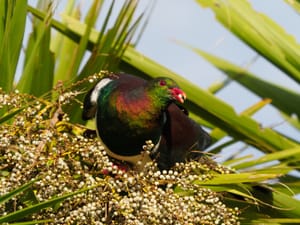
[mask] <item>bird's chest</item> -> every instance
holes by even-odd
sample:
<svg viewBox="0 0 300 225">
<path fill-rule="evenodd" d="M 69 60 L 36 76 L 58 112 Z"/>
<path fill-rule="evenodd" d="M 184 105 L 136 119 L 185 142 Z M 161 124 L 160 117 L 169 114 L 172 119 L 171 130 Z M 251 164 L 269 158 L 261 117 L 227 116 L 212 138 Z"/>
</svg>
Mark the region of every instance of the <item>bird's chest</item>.
<svg viewBox="0 0 300 225">
<path fill-rule="evenodd" d="M 163 114 L 161 109 L 147 97 L 136 99 L 132 97 L 127 97 L 122 95 L 116 96 L 112 96 L 102 106 L 99 113 L 100 124 L 105 125 L 104 129 L 110 131 L 112 134 L 117 128 L 118 132 L 130 132 L 134 136 L 151 134 L 160 133 L 164 122 Z"/>
<path fill-rule="evenodd" d="M 134 155 L 139 154 L 142 149 L 142 146 L 145 145 L 146 141 L 151 140 L 155 144 L 159 142 L 163 127 L 163 118 L 161 113 L 154 113 L 148 105 L 138 104 L 133 105 L 131 104 L 123 105 L 117 104 L 119 105 L 106 104 L 97 112 L 96 121 L 98 133 L 102 140 L 108 148 L 113 150 L 116 153 L 123 155 L 126 153 L 128 155 Z M 125 148 L 128 152 L 124 152 Z"/>
</svg>

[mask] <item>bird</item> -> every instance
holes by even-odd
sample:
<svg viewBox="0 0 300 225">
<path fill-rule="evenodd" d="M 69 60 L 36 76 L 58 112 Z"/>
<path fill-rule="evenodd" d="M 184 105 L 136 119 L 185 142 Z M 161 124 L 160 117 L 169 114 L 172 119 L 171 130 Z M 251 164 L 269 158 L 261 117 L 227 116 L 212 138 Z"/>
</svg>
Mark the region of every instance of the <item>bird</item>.
<svg viewBox="0 0 300 225">
<path fill-rule="evenodd" d="M 125 73 L 110 73 L 99 80 L 93 88 L 89 90 L 84 99 L 83 104 L 82 119 L 85 120 L 95 119 L 97 135 L 104 146 L 105 150 L 110 157 L 118 160 L 127 162 L 140 169 L 149 161 L 156 161 L 157 165 L 160 170 L 166 170 L 172 168 L 176 163 L 199 158 L 203 154 L 203 150 L 210 145 L 211 139 L 208 133 L 197 123 L 189 117 L 188 112 L 183 106 L 186 96 L 185 92 L 179 88 L 177 84 L 173 79 L 166 77 L 159 77 L 149 80 Z"/>
</svg>

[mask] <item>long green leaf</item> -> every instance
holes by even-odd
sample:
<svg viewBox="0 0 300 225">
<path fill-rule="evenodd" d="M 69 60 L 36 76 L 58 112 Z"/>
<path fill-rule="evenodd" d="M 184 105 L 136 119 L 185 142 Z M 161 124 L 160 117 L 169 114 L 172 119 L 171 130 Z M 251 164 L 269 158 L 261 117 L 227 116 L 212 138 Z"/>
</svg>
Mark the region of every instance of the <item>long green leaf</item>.
<svg viewBox="0 0 300 225">
<path fill-rule="evenodd" d="M 65 35 L 72 40 L 76 42 L 79 42 L 81 37 L 81 35 L 80 35 L 75 31 L 73 31 L 79 29 L 70 29 L 67 27 L 72 25 L 67 25 L 52 18 L 50 22 L 52 26 L 60 32 Z M 27 7 L 29 12 L 32 13 L 33 16 L 43 21 L 47 16 L 47 14 L 46 13 L 39 10 L 28 5 Z M 92 33 L 90 38 L 90 40 L 92 36 L 94 39 L 92 40 L 95 40 L 95 33 L 96 32 Z M 83 34 L 85 30 L 81 29 L 79 34 Z"/>
<path fill-rule="evenodd" d="M 292 218 L 271 218 L 267 219 L 261 218 L 263 219 L 255 219 L 251 221 L 251 224 L 258 225 L 273 225 L 290 224 L 300 224 L 300 219 Z"/>
<path fill-rule="evenodd" d="M 33 31 L 29 39 L 28 47 L 26 50 L 26 56 L 25 60 L 24 71 L 22 75 L 20 80 L 17 85 L 17 89 L 24 93 L 28 93 L 32 94 L 36 96 L 40 96 L 48 91 L 52 90 L 53 85 L 54 63 L 54 57 L 50 49 L 50 29 L 49 22 L 52 16 L 51 7 L 50 7 L 45 18 L 44 22 L 35 21 Z"/>
<path fill-rule="evenodd" d="M 235 184 L 244 183 L 261 182 L 269 179 L 273 179 L 278 177 L 282 174 L 273 173 L 275 174 L 266 173 L 246 172 L 242 173 L 230 174 L 224 174 L 216 175 L 213 179 L 205 181 L 202 181 L 198 180 L 194 182 L 195 184 L 210 185 L 215 185 L 232 184 L 237 183 Z"/>
<path fill-rule="evenodd" d="M 300 108 L 298 107 L 300 104 L 300 94 L 278 85 L 261 79 L 242 68 L 231 63 L 225 60 L 213 55 L 199 49 L 189 47 L 192 49 L 192 50 L 204 58 L 220 70 L 224 72 L 227 76 L 233 79 L 241 84 L 256 94 L 263 98 L 268 98 L 272 99 L 271 105 L 272 104 L 279 109 L 289 115 L 296 114 L 300 119 Z M 289 101 L 286 100 L 289 99 Z"/>
<path fill-rule="evenodd" d="M 253 217 L 249 215 L 253 213 L 255 219 L 261 217 L 257 214 L 260 210 L 264 215 L 267 215 L 273 218 L 280 216 L 285 216 L 288 218 L 299 218 L 300 214 L 300 202 L 292 197 L 291 194 L 286 194 L 276 190 L 272 188 L 268 188 L 264 186 L 259 186 L 254 184 L 251 188 L 250 184 L 253 182 L 256 183 L 273 177 L 274 178 L 280 175 L 275 170 L 275 173 L 260 173 L 255 171 L 250 173 L 230 174 L 225 174 L 219 175 L 212 179 L 207 181 L 195 181 L 195 183 L 204 187 L 209 188 L 215 191 L 221 192 L 225 192 L 230 193 L 234 195 L 240 196 L 247 199 L 251 199 L 255 203 L 259 203 L 256 207 L 252 208 L 249 202 L 244 205 L 245 209 L 244 215 L 246 220 L 248 220 Z M 232 201 L 236 206 L 242 204 L 240 207 L 243 205 L 243 202 L 239 202 L 233 198 Z M 247 184 L 241 183 L 243 182 Z"/>
<path fill-rule="evenodd" d="M 284 193 L 279 192 L 275 191 L 273 194 L 274 202 L 274 206 L 283 208 L 284 209 L 279 212 L 289 218 L 300 218 L 300 201 L 298 200 L 297 200 L 291 196 Z"/>
<path fill-rule="evenodd" d="M 12 1 L 8 0 L 2 0 L 0 3 L 0 87 L 7 92 L 12 91 L 14 82 L 16 69 L 21 50 L 24 32 L 25 28 L 26 14 L 26 9 L 27 1 L 25 0 Z"/>
<path fill-rule="evenodd" d="M 280 182 L 276 183 L 278 184 L 273 184 L 272 187 L 273 188 L 276 190 L 289 195 L 295 195 L 300 193 L 300 181 L 298 177 L 294 178 L 295 182 L 287 181 L 284 178 L 286 177 L 282 177 L 281 179 L 280 177 Z"/>
<path fill-rule="evenodd" d="M 291 115 L 291 116 L 284 113 L 281 113 L 281 116 L 291 125 L 295 128 L 299 130 L 300 130 L 300 121 L 297 116 L 296 118 L 294 115 Z"/>
<path fill-rule="evenodd" d="M 0 116 L 0 124 L 1 124 L 8 121 L 16 115 L 23 110 L 24 110 L 25 107 L 21 107 L 23 108 L 18 108 L 12 111 L 5 113 L 4 114 Z"/>
<path fill-rule="evenodd" d="M 32 185 L 36 180 L 33 180 L 25 184 L 18 188 L 17 188 L 10 192 L 4 195 L 0 196 L 0 204 L 2 204 L 9 200 L 16 195 L 21 193 L 31 187 Z"/>
<path fill-rule="evenodd" d="M 72 80 L 71 76 L 70 75 L 70 68 L 72 68 L 74 62 L 73 58 L 76 54 L 78 46 L 78 44 L 71 40 L 69 38 L 58 32 L 53 37 L 51 42 L 51 46 L 50 49 L 54 52 L 56 61 L 56 66 L 54 80 L 53 85 L 55 86 L 56 85 L 58 81 L 65 81 Z M 62 18 L 62 23 L 67 23 L 67 22 L 64 18 L 64 16 L 70 16 L 74 18 L 79 20 L 81 14 L 80 9 L 81 8 L 77 7 L 74 8 L 75 4 L 75 0 L 71 0 L 73 1 L 68 1 L 67 5 L 64 11 L 61 16 Z"/>
<path fill-rule="evenodd" d="M 119 60 L 120 54 L 127 45 L 126 38 L 123 38 L 125 31 L 129 31 L 131 27 L 130 23 L 132 20 L 132 16 L 135 11 L 138 2 L 134 1 L 125 1 L 118 15 L 112 28 L 108 29 L 107 33 L 103 34 L 97 34 L 97 38 L 101 35 L 102 39 L 98 38 L 96 42 L 94 42 L 95 45 L 91 56 L 87 63 L 79 75 L 77 80 L 80 80 L 88 75 L 107 69 L 112 71 L 116 70 Z M 106 20 L 107 22 L 112 15 L 108 14 Z M 112 1 L 111 9 L 113 7 L 114 1 Z M 80 26 L 80 24 L 77 25 Z"/>
<path fill-rule="evenodd" d="M 300 13 L 300 1 L 298 0 L 285 0 L 286 3 L 290 5 L 290 6 L 294 8 L 294 10 L 298 13 Z"/>
<path fill-rule="evenodd" d="M 54 220 L 50 220 L 50 219 L 48 220 L 36 220 L 25 222 L 9 223 L 9 225 L 29 225 L 42 224 L 46 224 L 51 222 Z"/>
<path fill-rule="evenodd" d="M 281 160 L 293 157 L 299 158 L 300 154 L 300 147 L 298 147 L 296 148 L 288 149 L 273 153 L 270 153 L 261 157 L 257 159 L 241 163 L 234 166 L 234 168 L 239 169 L 256 166 L 264 163 L 273 161 L 277 160 Z"/>
<path fill-rule="evenodd" d="M 287 34 L 282 27 L 281 27 L 268 17 L 261 13 L 256 12 L 251 6 L 247 0 L 229 0 L 225 1 L 219 0 L 215 1 L 207 0 L 196 0 L 201 6 L 210 8 L 215 13 L 216 17 L 221 24 L 252 48 L 288 75 L 297 82 L 300 83 L 300 64 L 299 60 L 300 56 L 300 46 L 291 35 Z"/>
<path fill-rule="evenodd" d="M 43 209 L 54 205 L 61 202 L 66 199 L 73 196 L 87 191 L 95 187 L 88 187 L 90 188 L 85 188 L 74 192 L 57 197 L 55 197 L 51 199 L 34 205 L 21 209 L 4 216 L 0 217 L 0 223 L 15 221 L 16 221 L 36 212 L 38 212 Z"/>
<path fill-rule="evenodd" d="M 68 79 L 77 80 L 75 79 L 79 71 L 80 65 L 85 53 L 89 40 L 89 38 L 91 31 L 95 24 L 101 8 L 103 1 L 97 0 L 95 0 L 91 6 L 90 9 L 89 13 L 85 21 L 86 25 L 85 31 L 82 37 L 81 38 L 75 53 L 72 58 L 71 65 L 68 70 L 69 76 L 68 74 Z"/>
<path fill-rule="evenodd" d="M 266 105 L 270 103 L 272 101 L 269 99 L 265 99 L 261 101 L 250 107 L 242 112 L 241 115 L 251 116 L 256 112 L 262 108 Z M 227 135 L 226 132 L 223 131 L 219 128 L 217 127 L 211 130 L 210 135 L 212 139 L 212 143 L 221 139 Z M 214 153 L 216 153 L 218 152 L 213 150 Z"/>
</svg>

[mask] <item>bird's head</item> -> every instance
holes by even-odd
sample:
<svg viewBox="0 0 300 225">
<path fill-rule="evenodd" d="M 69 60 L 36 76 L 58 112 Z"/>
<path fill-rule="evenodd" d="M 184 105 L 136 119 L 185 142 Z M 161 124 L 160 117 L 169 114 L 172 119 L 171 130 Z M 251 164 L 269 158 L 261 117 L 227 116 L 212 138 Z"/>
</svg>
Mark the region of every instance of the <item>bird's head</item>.
<svg viewBox="0 0 300 225">
<path fill-rule="evenodd" d="M 186 99 L 186 95 L 184 91 L 180 89 L 176 82 L 173 80 L 169 78 L 163 77 L 158 77 L 149 82 L 150 91 L 154 93 L 155 93 L 156 96 L 162 99 L 173 100 L 177 101 L 180 103 L 184 103 L 184 102 Z"/>
</svg>

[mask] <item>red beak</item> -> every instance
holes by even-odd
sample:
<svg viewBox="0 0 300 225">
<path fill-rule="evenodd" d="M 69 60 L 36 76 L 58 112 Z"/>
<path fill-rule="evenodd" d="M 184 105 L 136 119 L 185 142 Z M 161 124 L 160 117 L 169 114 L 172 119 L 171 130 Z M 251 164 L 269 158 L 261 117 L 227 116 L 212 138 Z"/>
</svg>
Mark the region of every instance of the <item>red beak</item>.
<svg viewBox="0 0 300 225">
<path fill-rule="evenodd" d="M 184 103 L 185 99 L 186 101 L 186 96 L 185 92 L 184 92 L 180 89 L 176 87 L 172 88 L 171 87 L 171 92 L 174 99 L 181 103 Z"/>
</svg>

